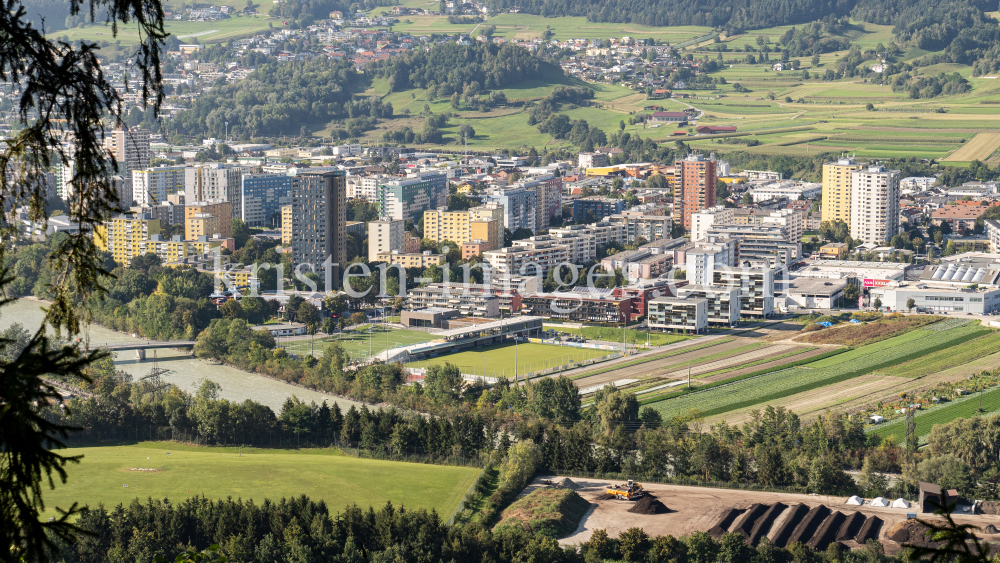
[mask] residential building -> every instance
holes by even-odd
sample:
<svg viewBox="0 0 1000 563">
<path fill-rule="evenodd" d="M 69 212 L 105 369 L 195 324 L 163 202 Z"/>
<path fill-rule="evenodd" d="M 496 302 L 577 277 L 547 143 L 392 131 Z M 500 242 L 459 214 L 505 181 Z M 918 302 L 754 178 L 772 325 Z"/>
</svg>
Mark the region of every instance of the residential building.
<svg viewBox="0 0 1000 563">
<path fill-rule="evenodd" d="M 483 258 L 492 268 L 492 278 L 507 279 L 519 276 L 540 276 L 544 278 L 549 269 L 563 262 L 568 262 L 568 247 L 561 244 L 554 244 L 551 240 L 537 241 L 515 241 L 522 244 L 511 247 L 504 247 L 483 253 Z"/>
<path fill-rule="evenodd" d="M 109 251 L 116 262 L 127 267 L 134 256 L 140 255 L 140 244 L 147 240 L 153 235 L 160 235 L 160 223 L 158 219 L 153 219 L 148 215 L 120 215 L 110 219 L 103 224 L 95 225 L 94 232 L 94 242 L 98 249 Z"/>
<path fill-rule="evenodd" d="M 417 287 L 407 292 L 407 309 L 423 309 L 431 307 L 437 307 L 457 309 L 463 316 L 493 318 L 500 317 L 500 298 L 492 293 L 464 291 L 460 286 L 448 284 L 431 284 L 425 287 Z"/>
<path fill-rule="evenodd" d="M 1000 221 L 992 219 L 984 219 L 984 231 L 989 243 L 991 253 L 1000 253 Z"/>
<path fill-rule="evenodd" d="M 766 318 L 772 316 L 774 304 L 774 286 L 775 270 L 770 268 L 761 268 L 757 269 L 741 267 L 735 268 L 716 268 L 713 273 L 712 285 L 723 286 L 738 289 L 740 293 L 740 304 L 741 316 L 750 316 Z"/>
<path fill-rule="evenodd" d="M 787 242 L 797 244 L 801 242 L 805 231 L 805 219 L 803 213 L 798 210 L 792 209 L 780 209 L 767 212 L 755 216 L 755 224 L 765 226 L 779 226 L 785 230 Z"/>
<path fill-rule="evenodd" d="M 241 218 L 242 210 L 242 167 L 238 165 L 233 165 L 221 163 L 205 163 L 186 168 L 185 179 L 185 191 L 187 201 L 206 201 L 213 200 L 230 202 L 231 206 L 231 218 Z"/>
<path fill-rule="evenodd" d="M 801 242 L 788 242 L 788 236 L 785 229 L 777 226 L 751 225 L 715 225 L 707 230 L 706 240 L 711 243 L 720 240 L 735 240 L 735 250 L 734 263 L 739 264 L 749 262 L 755 266 L 767 266 L 772 267 L 790 264 L 801 255 Z"/>
<path fill-rule="evenodd" d="M 231 203 L 227 201 L 196 201 L 184 205 L 185 240 L 193 240 L 202 234 L 211 235 L 218 233 L 223 238 L 230 238 L 232 220 Z M 200 216 L 197 228 L 192 221 L 196 216 Z M 206 233 L 200 230 L 209 227 L 216 229 Z M 207 216 L 213 216 L 218 219 L 213 222 L 206 219 Z"/>
<path fill-rule="evenodd" d="M 686 159 L 675 161 L 674 184 L 674 216 L 680 219 L 685 229 L 692 229 L 692 214 L 715 206 L 715 194 L 716 170 L 714 158 L 706 160 L 702 155 L 691 153 Z"/>
<path fill-rule="evenodd" d="M 899 185 L 900 173 L 896 170 L 888 170 L 880 166 L 872 166 L 851 173 L 851 204 L 848 221 L 852 240 L 880 244 L 888 241 L 898 232 L 899 222 L 899 206 L 900 196 Z"/>
<path fill-rule="evenodd" d="M 169 239 L 162 239 L 159 234 L 153 234 L 149 239 L 140 242 L 133 257 L 149 253 L 155 254 L 160 258 L 162 263 L 176 262 L 188 257 L 209 255 L 221 250 L 222 242 L 207 236 L 201 236 L 194 240 L 181 240 L 180 235 L 175 235 Z"/>
<path fill-rule="evenodd" d="M 677 289 L 677 297 L 684 299 L 706 299 L 707 315 L 707 320 L 709 324 L 731 327 L 736 325 L 740 318 L 740 291 L 736 288 L 721 286 L 702 286 L 686 285 Z"/>
<path fill-rule="evenodd" d="M 791 201 L 797 201 L 801 199 L 813 199 L 822 194 L 823 187 L 822 183 L 813 183 L 790 181 L 780 181 L 754 187 L 747 191 L 755 202 L 786 198 Z"/>
<path fill-rule="evenodd" d="M 673 219 L 668 215 L 655 215 L 638 212 L 625 211 L 621 213 L 606 217 L 603 221 L 610 223 L 619 223 L 625 226 L 626 239 L 628 243 L 633 243 L 641 238 L 649 242 L 671 238 Z"/>
<path fill-rule="evenodd" d="M 549 235 L 557 238 L 569 235 L 573 236 L 586 235 L 594 237 L 594 248 L 603 247 L 607 246 L 612 242 L 623 244 L 627 243 L 626 234 L 626 229 L 624 223 L 616 223 L 603 222 L 587 225 L 572 225 L 564 227 L 549 229 Z"/>
<path fill-rule="evenodd" d="M 192 216 L 187 218 L 185 224 L 185 239 L 192 240 L 201 236 L 216 237 L 222 238 L 222 223 L 231 223 L 231 219 L 225 218 L 221 218 L 215 215 L 207 213 L 197 213 Z"/>
<path fill-rule="evenodd" d="M 466 211 L 447 211 L 445 207 L 440 209 L 424 211 L 423 218 L 424 237 L 439 243 L 446 240 L 459 244 L 470 240 L 470 229 L 469 220 L 470 214 Z"/>
<path fill-rule="evenodd" d="M 288 204 L 281 207 L 281 243 L 283 247 L 288 247 L 292 244 L 293 226 L 294 222 L 293 217 L 293 204 Z"/>
<path fill-rule="evenodd" d="M 850 223 L 852 198 L 852 173 L 863 169 L 865 165 L 856 163 L 853 158 L 842 158 L 837 161 L 823 164 L 822 174 L 822 213 L 821 220 L 825 222 L 833 222 L 838 219 L 846 223 Z"/>
<path fill-rule="evenodd" d="M 686 279 L 689 284 L 702 286 L 713 285 L 714 273 L 718 268 L 729 268 L 735 263 L 735 253 L 736 241 L 719 239 L 713 242 L 706 241 L 698 244 L 695 248 L 687 250 L 685 254 L 686 261 L 685 265 Z"/>
<path fill-rule="evenodd" d="M 652 299 L 663 296 L 668 296 L 672 294 L 671 286 L 677 282 L 665 279 L 655 279 L 653 280 L 642 280 L 626 286 L 620 286 L 613 289 L 612 294 L 618 297 L 626 297 L 631 299 L 630 321 L 636 320 L 647 315 L 648 311 L 648 304 Z"/>
<path fill-rule="evenodd" d="M 626 250 L 602 259 L 602 268 L 607 272 L 612 272 L 619 267 L 630 280 L 649 279 L 656 278 L 670 271 L 674 262 L 674 254 L 673 250 L 687 244 L 686 239 L 666 239 L 645 244 L 634 250 Z"/>
<path fill-rule="evenodd" d="M 594 153 L 586 152 L 581 152 L 578 156 L 578 167 L 584 170 L 592 168 L 608 166 L 608 154 L 599 152 Z"/>
<path fill-rule="evenodd" d="M 625 200 L 594 196 L 573 200 L 573 220 L 576 222 L 595 222 L 599 221 L 605 217 L 622 213 L 625 208 Z"/>
<path fill-rule="evenodd" d="M 820 247 L 819 252 L 820 259 L 837 260 L 843 260 L 847 255 L 849 251 L 849 246 L 845 243 L 840 243 L 835 242 L 831 243 L 827 243 Z"/>
<path fill-rule="evenodd" d="M 718 205 L 692 213 L 691 218 L 691 242 L 698 242 L 706 239 L 708 229 L 716 224 L 725 225 L 734 223 L 734 208 L 727 208 L 723 205 Z"/>
<path fill-rule="evenodd" d="M 292 203 L 292 191 L 295 177 L 284 174 L 252 174 L 241 177 L 241 195 L 240 199 L 242 207 L 240 211 L 241 218 L 249 227 L 271 227 L 279 225 L 281 208 Z"/>
<path fill-rule="evenodd" d="M 150 168 L 150 133 L 137 127 L 126 128 L 120 125 L 104 139 L 105 147 L 114 157 L 118 166 L 118 172 L 123 180 L 119 195 L 122 203 L 129 206 L 135 200 L 132 184 L 132 171 Z M 72 179 L 72 168 L 69 175 Z M 64 200 L 69 194 L 64 194 Z"/>
<path fill-rule="evenodd" d="M 132 196 L 130 200 L 142 205 L 152 206 L 166 202 L 168 195 L 184 190 L 186 166 L 162 166 L 158 167 L 131 171 L 131 189 Z"/>
<path fill-rule="evenodd" d="M 373 175 L 371 176 L 348 176 L 347 181 L 347 195 L 348 199 L 362 199 L 372 203 L 377 203 L 379 196 L 379 183 L 388 181 L 390 177 L 382 175 Z"/>
<path fill-rule="evenodd" d="M 503 225 L 512 232 L 521 228 L 528 229 L 533 233 L 537 230 L 536 219 L 536 195 L 534 190 L 521 187 L 495 189 L 487 195 L 488 202 L 496 202 L 503 210 Z"/>
<path fill-rule="evenodd" d="M 421 239 L 414 236 L 407 230 L 404 234 L 404 253 L 410 254 L 411 253 L 416 253 L 420 252 L 421 243 Z"/>
<path fill-rule="evenodd" d="M 447 206 L 448 186 L 446 173 L 437 172 L 422 172 L 410 175 L 405 179 L 399 179 L 387 181 L 378 185 L 378 202 L 380 216 L 394 220 L 410 220 L 417 222 L 424 211 Z"/>
<path fill-rule="evenodd" d="M 162 225 L 184 224 L 184 204 L 176 205 L 168 201 L 157 205 L 146 205 L 132 206 L 130 210 L 132 214 L 148 214 L 154 219 L 159 219 Z"/>
<path fill-rule="evenodd" d="M 616 297 L 609 289 L 607 293 L 569 292 L 537 293 L 523 297 L 521 304 L 523 314 L 581 322 L 610 323 L 619 324 L 627 321 L 631 308 L 631 299 L 627 297 Z"/>
<path fill-rule="evenodd" d="M 377 220 L 368 223 L 368 258 L 369 262 L 374 262 L 379 254 L 392 252 L 392 250 L 405 252 L 405 245 L 404 238 L 405 234 L 404 221 L 400 220 Z"/>
<path fill-rule="evenodd" d="M 332 287 L 326 289 L 340 288 L 342 267 L 346 262 L 346 173 L 342 171 L 314 171 L 304 170 L 297 175 L 293 191 L 293 219 L 292 256 L 294 264 L 309 264 L 323 279 L 329 271 Z"/>
<path fill-rule="evenodd" d="M 651 330 L 676 330 L 695 333 L 699 333 L 708 328 L 708 305 L 706 299 L 669 297 L 660 297 L 650 301 L 647 324 Z"/>
<path fill-rule="evenodd" d="M 438 266 L 446 263 L 446 256 L 443 254 L 435 254 L 429 251 L 414 253 L 401 253 L 397 251 L 390 251 L 388 252 L 382 252 L 376 255 L 375 260 L 389 264 L 398 264 L 405 268 L 417 268 L 424 269 L 433 266 Z"/>
<path fill-rule="evenodd" d="M 484 252 L 492 249 L 489 243 L 480 239 L 462 243 L 462 260 L 469 260 L 473 258 L 478 257 Z"/>
</svg>

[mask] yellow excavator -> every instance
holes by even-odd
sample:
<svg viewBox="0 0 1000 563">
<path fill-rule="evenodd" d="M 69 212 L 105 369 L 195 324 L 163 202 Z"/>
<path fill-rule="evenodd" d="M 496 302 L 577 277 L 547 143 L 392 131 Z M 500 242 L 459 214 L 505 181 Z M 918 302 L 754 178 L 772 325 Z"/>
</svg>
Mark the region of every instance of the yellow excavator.
<svg viewBox="0 0 1000 563">
<path fill-rule="evenodd" d="M 615 485 L 607 489 L 606 493 L 614 496 L 620 500 L 635 500 L 641 498 L 644 494 L 642 484 L 634 482 L 633 480 L 629 480 L 625 485 Z"/>
</svg>

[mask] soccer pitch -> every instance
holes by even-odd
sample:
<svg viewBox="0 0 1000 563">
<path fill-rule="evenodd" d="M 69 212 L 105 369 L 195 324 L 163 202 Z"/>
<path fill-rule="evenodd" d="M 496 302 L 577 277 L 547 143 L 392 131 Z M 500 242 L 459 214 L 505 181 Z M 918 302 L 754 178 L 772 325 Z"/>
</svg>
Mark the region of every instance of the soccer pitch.
<svg viewBox="0 0 1000 563">
<path fill-rule="evenodd" d="M 391 329 L 385 330 L 381 325 L 374 325 L 370 335 L 366 324 L 361 327 L 354 331 L 332 336 L 316 337 L 313 341 L 307 340 L 295 341 L 282 345 L 288 353 L 300 356 L 306 356 L 312 354 L 317 357 L 322 356 L 328 342 L 336 340 L 343 346 L 352 359 L 366 359 L 370 354 L 377 354 L 385 350 L 387 341 L 390 349 L 395 347 L 415 344 L 436 339 L 434 335 L 427 333 L 402 329 Z"/>
<path fill-rule="evenodd" d="M 47 509 L 42 519 L 56 515 L 55 507 L 68 508 L 74 501 L 96 507 L 99 502 L 110 508 L 137 498 L 142 502 L 149 498 L 177 501 L 198 495 L 213 499 L 240 498 L 260 503 L 265 499 L 294 498 L 304 494 L 316 501 L 324 499 L 334 513 L 350 505 L 381 507 L 389 500 L 397 507 L 434 509 L 445 518 L 451 514 L 481 471 L 474 468 L 352 458 L 337 450 L 280 450 L 190 446 L 167 442 L 144 442 L 136 445 L 76 448 L 59 451 L 64 455 L 84 455 L 81 463 L 67 465 L 68 481 L 44 492 Z M 132 471 L 131 468 L 145 468 L 157 471 Z"/>
<path fill-rule="evenodd" d="M 414 362 L 407 362 L 406 366 L 416 368 L 425 368 L 429 366 L 450 363 L 458 365 L 462 373 L 473 375 L 485 375 L 489 377 L 506 377 L 513 380 L 516 355 L 518 376 L 537 371 L 610 355 L 613 351 L 530 343 L 520 343 L 515 346 L 512 342 L 505 344 L 467 350 Z"/>
</svg>

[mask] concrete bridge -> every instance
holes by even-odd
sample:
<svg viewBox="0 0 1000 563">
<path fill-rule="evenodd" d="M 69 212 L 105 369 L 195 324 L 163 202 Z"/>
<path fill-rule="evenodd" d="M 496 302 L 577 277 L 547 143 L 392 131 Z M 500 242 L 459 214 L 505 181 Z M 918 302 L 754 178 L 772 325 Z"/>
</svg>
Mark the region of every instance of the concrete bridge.
<svg viewBox="0 0 1000 563">
<path fill-rule="evenodd" d="M 98 343 L 90 342 L 90 346 L 108 349 L 113 352 L 126 351 L 134 350 L 137 354 L 137 359 L 141 361 L 146 359 L 146 350 L 151 349 L 182 348 L 191 348 L 195 345 L 196 341 L 192 340 L 188 341 L 179 341 L 142 341 L 111 343 L 106 343 L 102 345 Z"/>
</svg>

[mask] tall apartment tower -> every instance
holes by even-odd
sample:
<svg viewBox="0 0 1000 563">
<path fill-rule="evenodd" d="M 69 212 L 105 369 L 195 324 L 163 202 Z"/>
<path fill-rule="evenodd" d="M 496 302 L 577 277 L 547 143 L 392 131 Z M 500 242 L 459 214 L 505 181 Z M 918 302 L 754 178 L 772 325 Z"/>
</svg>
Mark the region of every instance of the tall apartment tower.
<svg viewBox="0 0 1000 563">
<path fill-rule="evenodd" d="M 675 225 L 679 219 L 684 228 L 689 231 L 692 227 L 692 214 L 715 206 L 716 163 L 714 159 L 705 159 L 701 154 L 690 154 L 686 159 L 675 161 L 674 184 L 674 206 Z"/>
<path fill-rule="evenodd" d="M 188 167 L 185 172 L 185 199 L 190 202 L 207 201 L 228 201 L 231 205 L 231 215 L 230 219 L 241 218 L 243 206 L 242 201 L 242 170 L 240 166 L 221 163 L 206 163 Z"/>
<path fill-rule="evenodd" d="M 849 226 L 851 236 L 853 240 L 879 244 L 889 241 L 899 230 L 900 172 L 896 170 L 887 170 L 881 166 L 870 166 L 851 173 L 851 202 Z"/>
<path fill-rule="evenodd" d="M 185 178 L 186 170 L 184 166 L 163 166 L 159 167 L 131 171 L 131 199 L 135 201 L 140 205 L 156 205 L 167 202 L 167 197 L 185 189 Z"/>
<path fill-rule="evenodd" d="M 405 221 L 399 220 L 382 219 L 382 220 L 368 222 L 368 258 L 370 263 L 376 261 L 379 254 L 394 251 L 405 253 Z"/>
<path fill-rule="evenodd" d="M 119 195 L 122 206 L 129 207 L 134 199 L 132 184 L 132 171 L 148 169 L 150 165 L 150 133 L 136 127 L 126 128 L 120 126 L 104 139 L 106 150 L 113 155 L 118 165 L 118 173 L 123 179 L 122 187 Z"/>
<path fill-rule="evenodd" d="M 850 222 L 851 210 L 852 173 L 861 169 L 865 166 L 857 163 L 852 158 L 842 158 L 837 161 L 824 164 L 822 174 L 822 206 L 821 221 L 827 221 L 832 222 L 839 219 L 846 223 Z"/>
<path fill-rule="evenodd" d="M 303 263 L 310 264 L 321 279 L 325 279 L 325 262 L 330 259 L 333 287 L 327 289 L 341 288 L 341 277 L 346 258 L 346 173 L 342 171 L 313 171 L 305 170 L 297 175 L 293 191 L 293 218 L 292 251 L 293 268 Z M 302 271 L 309 271 L 304 266 Z"/>
</svg>

